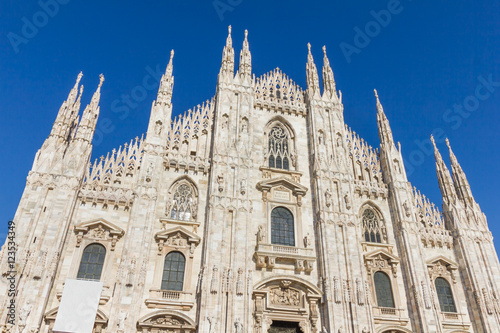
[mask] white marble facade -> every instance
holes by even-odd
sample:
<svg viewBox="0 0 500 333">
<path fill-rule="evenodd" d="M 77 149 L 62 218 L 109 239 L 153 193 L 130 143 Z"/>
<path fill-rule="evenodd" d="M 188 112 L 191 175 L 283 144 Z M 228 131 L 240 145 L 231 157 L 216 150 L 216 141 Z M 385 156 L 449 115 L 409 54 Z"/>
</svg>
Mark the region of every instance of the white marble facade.
<svg viewBox="0 0 500 333">
<path fill-rule="evenodd" d="M 307 333 L 458 332 L 500 332 L 500 266 L 485 217 L 473 197 L 465 175 L 450 148 L 451 173 L 435 148 L 438 178 L 443 197 L 443 213 L 407 181 L 400 145 L 396 144 L 377 94 L 375 104 L 381 148 L 373 149 L 344 123 L 342 101 L 324 48 L 322 88 L 310 48 L 307 61 L 307 89 L 303 90 L 277 68 L 255 79 L 246 31 L 237 73 L 230 31 L 224 50 L 215 96 L 172 120 L 173 51 L 152 109 L 146 137 L 135 139 L 92 164 L 91 143 L 99 113 L 100 86 L 79 119 L 81 88 L 78 80 L 58 114 L 50 134 L 36 156 L 15 217 L 17 252 L 16 272 L 16 326 L 8 324 L 9 272 L 7 245 L 2 249 L 1 318 L 4 332 L 50 332 L 57 314 L 65 279 L 81 277 L 85 253 L 93 250 L 103 272 L 96 278 L 104 283 L 94 332 L 213 332 L 303 332 Z"/>
</svg>

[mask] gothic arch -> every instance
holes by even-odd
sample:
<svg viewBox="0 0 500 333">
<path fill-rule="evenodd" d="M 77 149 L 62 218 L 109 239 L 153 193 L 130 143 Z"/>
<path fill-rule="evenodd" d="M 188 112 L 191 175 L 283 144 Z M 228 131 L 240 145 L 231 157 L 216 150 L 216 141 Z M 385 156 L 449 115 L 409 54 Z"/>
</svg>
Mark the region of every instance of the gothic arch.
<svg viewBox="0 0 500 333">
<path fill-rule="evenodd" d="M 137 321 L 137 327 L 140 332 L 157 332 L 158 330 L 176 328 L 181 330 L 186 333 L 195 333 L 196 329 L 196 324 L 191 318 L 184 314 L 180 312 L 171 310 L 159 310 L 144 316 Z"/>
<path fill-rule="evenodd" d="M 275 128 L 281 128 L 288 139 L 288 143 L 285 148 L 276 155 L 280 157 L 280 162 L 283 158 L 283 166 L 285 163 L 285 158 L 287 161 L 287 167 L 275 166 L 279 169 L 289 170 L 291 171 L 297 169 L 297 163 L 296 134 L 292 126 L 284 117 L 280 116 L 276 116 L 267 122 L 264 128 L 264 135 L 265 139 L 263 143 L 264 147 L 265 157 L 265 165 L 269 167 L 276 168 L 270 165 L 275 163 L 270 163 L 270 158 L 275 155 L 271 153 L 270 142 L 270 135 Z M 277 157 L 276 159 L 276 165 L 278 164 Z"/>
<path fill-rule="evenodd" d="M 197 220 L 198 212 L 198 204 L 199 192 L 196 184 L 188 175 L 183 175 L 173 181 L 169 188 L 168 193 L 165 212 L 168 219 L 188 222 Z"/>
<path fill-rule="evenodd" d="M 370 200 L 368 200 L 360 206 L 358 214 L 360 223 L 359 222 L 361 232 L 360 234 L 362 237 L 363 241 L 368 241 L 366 235 L 367 232 L 371 234 L 372 230 L 375 234 L 380 233 L 380 240 L 375 243 L 387 243 L 387 235 L 386 222 L 383 214 L 379 207 L 375 203 Z M 364 215 L 367 210 L 371 210 L 374 213 L 375 217 L 378 221 L 378 227 L 373 230 L 367 226 L 365 226 L 364 219 Z"/>
</svg>

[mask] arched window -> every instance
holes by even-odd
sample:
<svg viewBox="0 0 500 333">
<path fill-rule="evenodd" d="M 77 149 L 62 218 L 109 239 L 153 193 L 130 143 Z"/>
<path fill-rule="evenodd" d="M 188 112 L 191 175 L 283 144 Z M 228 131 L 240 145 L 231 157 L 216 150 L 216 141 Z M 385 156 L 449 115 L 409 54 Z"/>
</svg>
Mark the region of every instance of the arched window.
<svg viewBox="0 0 500 333">
<path fill-rule="evenodd" d="M 435 281 L 435 286 L 439 301 L 441 310 L 443 312 L 451 312 L 456 313 L 456 309 L 455 304 L 453 298 L 451 287 L 447 280 L 443 278 L 439 277 Z"/>
<path fill-rule="evenodd" d="M 275 168 L 289 170 L 290 159 L 289 138 L 287 133 L 283 127 L 279 126 L 274 126 L 271 130 L 268 137 L 269 149 L 268 153 L 269 155 L 269 168 Z"/>
<path fill-rule="evenodd" d="M 362 215 L 362 222 L 365 242 L 383 243 L 382 242 L 380 223 L 375 213 L 370 209 L 366 209 Z"/>
<path fill-rule="evenodd" d="M 271 217 L 271 243 L 273 244 L 291 246 L 295 246 L 294 227 L 294 221 L 292 213 L 287 209 L 283 207 L 278 207 L 272 210 Z"/>
<path fill-rule="evenodd" d="M 77 279 L 81 279 L 94 280 L 99 281 L 101 276 L 102 271 L 106 253 L 106 250 L 104 246 L 100 244 L 95 243 L 89 245 L 84 249 L 77 276 Z"/>
<path fill-rule="evenodd" d="M 377 299 L 377 305 L 380 307 L 395 308 L 395 305 L 393 295 L 390 278 L 383 272 L 379 271 L 374 274 L 374 280 L 375 288 Z"/>
<path fill-rule="evenodd" d="M 172 201 L 170 209 L 170 218 L 174 220 L 190 221 L 193 216 L 193 211 L 196 210 L 195 203 L 195 196 L 192 187 L 186 183 L 182 183 L 176 188 L 172 198 Z"/>
<path fill-rule="evenodd" d="M 186 260 L 183 254 L 179 252 L 169 252 L 165 258 L 162 280 L 161 289 L 166 290 L 183 291 L 183 287 L 185 264 Z"/>
</svg>

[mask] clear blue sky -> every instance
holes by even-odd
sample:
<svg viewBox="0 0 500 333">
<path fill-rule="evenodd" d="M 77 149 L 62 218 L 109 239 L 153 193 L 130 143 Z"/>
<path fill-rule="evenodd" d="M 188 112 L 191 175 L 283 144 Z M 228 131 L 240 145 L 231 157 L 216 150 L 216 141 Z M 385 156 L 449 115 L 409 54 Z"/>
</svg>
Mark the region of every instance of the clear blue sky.
<svg viewBox="0 0 500 333">
<path fill-rule="evenodd" d="M 0 166 L 0 224 L 5 225 L 14 215 L 36 152 L 48 135 L 59 108 L 71 88 L 78 73 L 83 70 L 84 104 L 88 103 L 102 73 L 107 77 L 102 90 L 100 123 L 107 118 L 115 130 L 104 134 L 95 144 L 92 160 L 146 131 L 151 104 L 156 96 L 156 86 L 144 96 L 137 96 L 124 114 L 122 96 L 137 92 L 148 72 L 164 71 L 171 49 L 175 49 L 174 68 L 175 81 L 173 101 L 175 115 L 213 96 L 228 24 L 233 26 L 233 39 L 237 56 L 243 39 L 244 29 L 248 29 L 254 73 L 258 76 L 278 66 L 300 85 L 305 88 L 306 43 L 310 41 L 318 68 L 322 63 L 322 46 L 326 45 L 337 83 L 343 94 L 346 122 L 372 145 L 379 147 L 373 89 L 377 88 L 397 141 L 401 142 L 410 181 L 440 206 L 441 202 L 432 152 L 428 149 L 430 133 L 439 129 L 450 139 L 455 152 L 470 181 L 473 193 L 485 213 L 498 246 L 500 242 L 498 191 L 500 187 L 500 158 L 496 155 L 500 141 L 500 86 L 489 85 L 489 96 L 484 87 L 476 90 L 482 79 L 500 81 L 500 3 L 492 1 L 409 0 L 345 1 L 262 1 L 258 0 L 182 1 L 98 1 L 59 0 L 59 6 L 43 6 L 35 1 L 11 1 L 0 1 L 0 129 L 2 162 Z M 442 141 L 439 146 L 447 162 L 449 157 Z M 364 38 L 359 36 L 359 30 L 370 35 Z M 390 10 L 390 16 L 381 14 L 381 10 Z M 5 226 L 0 239 L 5 238 Z"/>
</svg>

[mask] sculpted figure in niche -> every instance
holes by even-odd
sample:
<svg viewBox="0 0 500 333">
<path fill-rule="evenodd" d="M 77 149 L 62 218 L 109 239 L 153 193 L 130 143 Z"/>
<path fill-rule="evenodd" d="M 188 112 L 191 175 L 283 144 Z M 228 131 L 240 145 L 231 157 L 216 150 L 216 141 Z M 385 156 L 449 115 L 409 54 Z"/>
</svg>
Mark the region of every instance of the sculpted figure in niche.
<svg viewBox="0 0 500 333">
<path fill-rule="evenodd" d="M 312 244 L 312 240 L 310 234 L 308 233 L 304 238 L 304 244 L 305 248 L 309 248 L 311 245 Z"/>
<path fill-rule="evenodd" d="M 344 197 L 345 202 L 347 210 L 348 208 L 348 211 L 351 207 L 351 200 L 349 195 L 347 194 L 345 194 Z"/>
<path fill-rule="evenodd" d="M 408 201 L 405 201 L 403 205 L 403 206 L 405 213 L 406 217 L 410 217 L 411 213 L 410 207 L 409 206 Z"/>
<path fill-rule="evenodd" d="M 155 125 L 155 133 L 156 135 L 160 135 L 162 131 L 163 126 L 161 121 L 157 121 Z"/>
<path fill-rule="evenodd" d="M 265 233 L 264 229 L 262 225 L 259 225 L 258 228 L 257 236 L 257 240 L 258 244 L 260 244 L 264 242 L 265 238 Z"/>
<path fill-rule="evenodd" d="M 235 333 L 243 333 L 243 324 L 241 323 L 240 318 L 237 318 L 234 324 L 235 328 Z"/>
<path fill-rule="evenodd" d="M 331 206 L 331 202 L 332 194 L 330 190 L 331 189 L 327 189 L 325 193 L 325 198 L 326 206 L 329 207 Z"/>
</svg>

